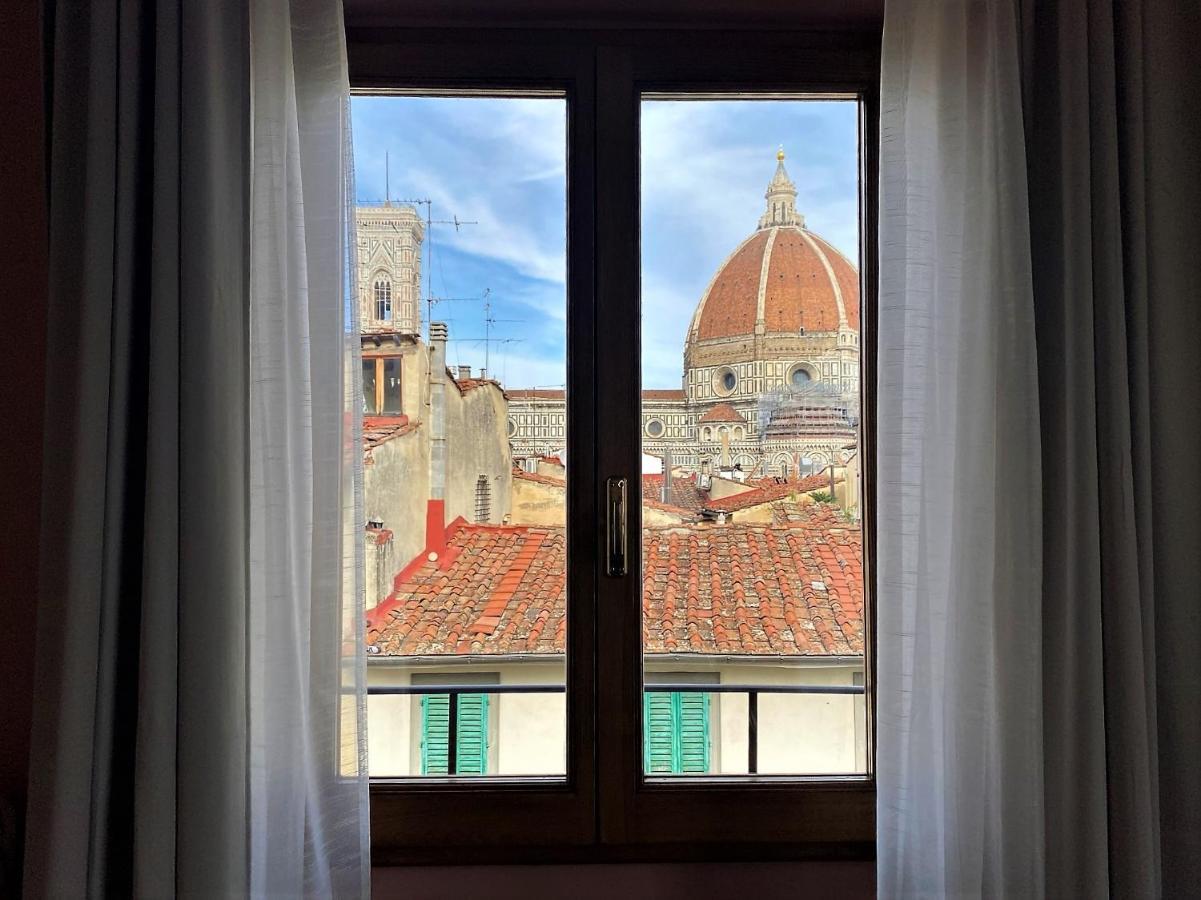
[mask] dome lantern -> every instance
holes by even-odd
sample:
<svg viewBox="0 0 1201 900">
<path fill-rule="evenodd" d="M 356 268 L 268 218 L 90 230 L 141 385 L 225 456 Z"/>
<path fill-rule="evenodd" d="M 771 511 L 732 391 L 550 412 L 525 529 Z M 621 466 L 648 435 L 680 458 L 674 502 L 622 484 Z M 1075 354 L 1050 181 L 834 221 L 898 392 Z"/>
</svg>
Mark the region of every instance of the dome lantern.
<svg viewBox="0 0 1201 900">
<path fill-rule="evenodd" d="M 766 208 L 759 222 L 759 229 L 781 226 L 791 226 L 804 227 L 804 217 L 796 212 L 795 204 L 797 191 L 784 166 L 785 153 L 782 144 L 777 153 L 777 169 L 765 192 Z"/>
</svg>

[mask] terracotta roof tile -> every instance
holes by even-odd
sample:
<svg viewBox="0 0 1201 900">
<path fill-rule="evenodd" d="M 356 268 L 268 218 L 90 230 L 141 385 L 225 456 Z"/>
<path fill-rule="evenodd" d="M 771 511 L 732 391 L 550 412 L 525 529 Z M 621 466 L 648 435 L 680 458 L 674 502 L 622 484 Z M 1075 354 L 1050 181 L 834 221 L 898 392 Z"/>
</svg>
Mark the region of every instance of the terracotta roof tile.
<svg viewBox="0 0 1201 900">
<path fill-rule="evenodd" d="M 646 529 L 643 534 L 644 646 L 648 653 L 688 653 L 801 656 L 856 655 L 863 652 L 863 596 L 860 533 L 828 511 L 788 527 L 731 525 L 723 527 L 678 526 Z M 506 654 L 560 654 L 564 652 L 565 610 L 564 530 L 560 528 L 506 527 L 458 524 L 452 527 L 447 550 L 435 561 L 421 555 L 396 577 L 393 593 L 368 615 L 368 651 L 374 655 Z"/>
<path fill-rule="evenodd" d="M 421 424 L 419 420 L 412 420 L 402 414 L 398 416 L 368 416 L 363 419 L 363 443 L 365 451 L 369 451 L 380 444 L 392 439 L 412 432 L 418 429 Z"/>
<path fill-rule="evenodd" d="M 746 423 L 745 418 L 735 409 L 729 404 L 723 403 L 715 406 L 703 414 L 698 421 L 702 423 L 727 422 L 734 422 L 742 424 Z"/>
<path fill-rule="evenodd" d="M 686 392 L 681 389 L 643 389 L 641 392 L 641 399 L 646 400 L 675 401 L 682 401 L 686 399 Z"/>
<path fill-rule="evenodd" d="M 702 510 L 707 500 L 707 495 L 697 487 L 695 474 L 687 476 L 674 476 L 672 480 L 671 501 L 669 505 L 695 512 Z M 662 502 L 663 474 L 643 474 L 642 478 L 644 502 L 649 500 Z"/>
<path fill-rule="evenodd" d="M 710 510 L 732 512 L 810 492 L 829 489 L 829 479 L 827 475 L 818 474 L 797 480 L 782 480 L 778 481 L 767 479 L 758 480 L 756 487 L 752 490 L 715 500 L 706 500 L 705 508 Z"/>
</svg>

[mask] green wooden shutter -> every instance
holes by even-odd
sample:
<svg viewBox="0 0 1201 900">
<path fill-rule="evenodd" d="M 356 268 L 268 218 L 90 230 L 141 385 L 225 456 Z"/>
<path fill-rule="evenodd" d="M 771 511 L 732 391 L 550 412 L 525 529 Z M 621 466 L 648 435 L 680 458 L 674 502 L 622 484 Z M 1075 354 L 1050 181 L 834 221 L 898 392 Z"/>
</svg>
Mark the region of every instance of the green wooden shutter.
<svg viewBox="0 0 1201 900">
<path fill-rule="evenodd" d="M 448 775 L 449 701 L 449 694 L 435 694 L 421 696 L 421 771 L 423 775 Z"/>
<path fill-rule="evenodd" d="M 709 693 L 644 691 L 644 771 L 648 774 L 704 773 L 710 770 L 709 717 Z"/>
<path fill-rule="evenodd" d="M 464 694 L 459 696 L 457 714 L 457 774 L 486 774 L 488 753 L 488 716 L 489 696 L 485 694 Z"/>
<path fill-rule="evenodd" d="M 644 771 L 648 774 L 676 772 L 674 766 L 674 722 L 672 698 L 676 695 L 666 692 L 645 691 L 644 696 Z"/>
<path fill-rule="evenodd" d="M 457 711 L 457 743 L 456 774 L 486 774 L 488 753 L 488 694 L 463 694 L 458 696 Z M 422 695 L 421 771 L 423 775 L 448 775 L 449 753 L 449 694 Z"/>
<path fill-rule="evenodd" d="M 709 693 L 689 693 L 673 694 L 677 713 L 676 728 L 679 767 L 675 771 L 686 773 L 705 773 L 709 771 L 710 763 L 709 719 Z"/>
</svg>

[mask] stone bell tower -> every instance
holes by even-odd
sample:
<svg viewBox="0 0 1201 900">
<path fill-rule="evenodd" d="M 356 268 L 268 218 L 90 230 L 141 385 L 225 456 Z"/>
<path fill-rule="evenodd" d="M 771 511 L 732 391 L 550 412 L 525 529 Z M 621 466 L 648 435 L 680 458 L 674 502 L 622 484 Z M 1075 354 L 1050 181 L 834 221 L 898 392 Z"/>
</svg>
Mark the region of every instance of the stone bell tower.
<svg viewBox="0 0 1201 900">
<path fill-rule="evenodd" d="M 365 333 L 389 333 L 419 335 L 421 326 L 421 246 L 424 235 L 424 224 L 413 206 L 387 204 L 358 207 L 356 212 L 360 330 Z"/>
</svg>

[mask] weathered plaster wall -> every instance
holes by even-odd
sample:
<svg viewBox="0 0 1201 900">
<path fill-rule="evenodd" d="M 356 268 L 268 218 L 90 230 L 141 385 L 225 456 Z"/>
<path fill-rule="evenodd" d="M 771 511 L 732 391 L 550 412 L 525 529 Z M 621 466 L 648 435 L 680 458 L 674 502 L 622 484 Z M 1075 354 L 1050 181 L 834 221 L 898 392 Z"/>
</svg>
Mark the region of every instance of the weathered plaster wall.
<svg viewBox="0 0 1201 900">
<path fill-rule="evenodd" d="M 364 470 L 364 496 L 366 519 L 378 519 L 393 535 L 392 544 L 386 548 L 388 560 L 380 559 L 381 548 L 368 545 L 368 607 L 373 606 L 391 590 L 391 578 L 426 548 L 426 511 L 432 492 L 430 461 L 432 425 L 429 401 L 429 352 L 424 343 L 418 343 L 402 355 L 402 410 L 414 425 L 365 451 Z M 480 475 L 487 477 L 490 495 L 490 523 L 500 524 L 509 512 L 513 469 L 505 427 L 507 412 L 503 392 L 494 384 L 484 384 L 462 394 L 448 373 L 444 387 L 447 467 L 444 525 L 460 517 L 475 522 L 477 481 Z M 384 566 L 392 567 L 386 578 L 371 577 L 372 570 Z"/>
<path fill-rule="evenodd" d="M 533 481 L 520 477 L 512 478 L 512 493 L 511 524 L 518 524 L 565 527 L 566 497 L 565 487 Z"/>
<path fill-rule="evenodd" d="M 509 513 L 512 488 L 512 462 L 507 434 L 507 403 L 500 388 L 490 383 L 478 386 L 463 395 L 448 377 L 446 400 L 447 426 L 447 482 L 445 494 L 448 523 L 461 515 L 469 522 L 475 522 L 477 482 L 482 475 L 488 484 L 490 513 L 486 523 L 500 524 Z"/>
</svg>

